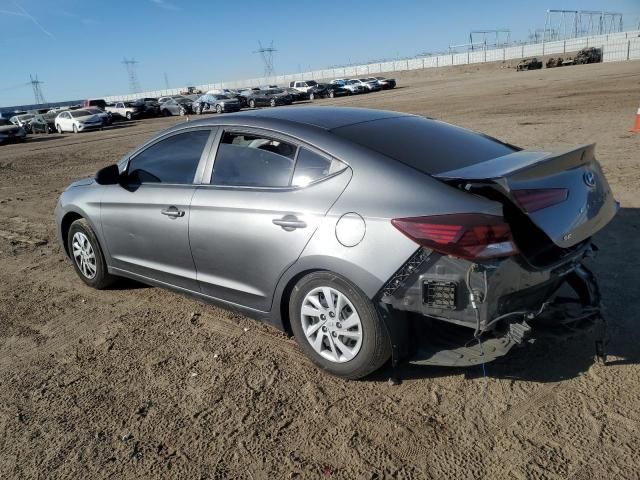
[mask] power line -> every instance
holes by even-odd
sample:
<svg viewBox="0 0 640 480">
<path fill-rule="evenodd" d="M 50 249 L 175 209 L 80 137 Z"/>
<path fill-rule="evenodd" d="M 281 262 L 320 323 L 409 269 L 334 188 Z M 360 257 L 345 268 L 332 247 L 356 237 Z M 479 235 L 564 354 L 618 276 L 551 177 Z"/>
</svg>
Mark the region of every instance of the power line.
<svg viewBox="0 0 640 480">
<path fill-rule="evenodd" d="M 275 75 L 275 71 L 273 63 L 273 54 L 277 51 L 273 46 L 273 39 L 269 47 L 263 47 L 259 40 L 259 49 L 252 53 L 259 53 L 263 61 L 264 67 L 264 77 L 270 77 Z"/>
<path fill-rule="evenodd" d="M 35 104 L 45 104 L 46 102 L 40 86 L 43 82 L 38 80 L 37 73 L 34 78 L 31 74 L 30 77 L 30 83 L 33 89 L 35 100 Z"/>
<path fill-rule="evenodd" d="M 128 76 L 129 87 L 130 93 L 138 93 L 142 90 L 139 82 L 137 76 L 137 69 L 136 65 L 139 63 L 134 59 L 128 59 L 125 57 L 121 63 L 125 66 Z"/>
</svg>

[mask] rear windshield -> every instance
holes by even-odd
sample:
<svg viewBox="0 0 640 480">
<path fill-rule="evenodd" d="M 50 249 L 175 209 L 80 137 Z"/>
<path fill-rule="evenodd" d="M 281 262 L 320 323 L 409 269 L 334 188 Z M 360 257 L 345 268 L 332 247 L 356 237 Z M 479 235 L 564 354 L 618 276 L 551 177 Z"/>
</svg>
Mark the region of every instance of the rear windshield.
<svg viewBox="0 0 640 480">
<path fill-rule="evenodd" d="M 495 139 L 438 121 L 420 117 L 404 116 L 377 120 L 350 125 L 331 130 L 337 135 L 406 164 L 424 173 L 433 175 L 473 165 L 515 152 L 516 148 L 505 144 Z"/>
</svg>

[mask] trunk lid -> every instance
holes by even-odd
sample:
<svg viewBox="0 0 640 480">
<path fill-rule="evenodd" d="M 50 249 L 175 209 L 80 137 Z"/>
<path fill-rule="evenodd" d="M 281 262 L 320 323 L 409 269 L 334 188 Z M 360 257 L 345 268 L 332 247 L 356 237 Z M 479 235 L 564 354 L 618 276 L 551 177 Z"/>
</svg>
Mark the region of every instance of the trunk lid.
<svg viewBox="0 0 640 480">
<path fill-rule="evenodd" d="M 618 209 L 618 204 L 613 197 L 611 190 L 598 162 L 595 158 L 595 143 L 561 150 L 523 150 L 455 170 L 439 173 L 435 177 L 448 183 L 464 185 L 465 189 L 471 191 L 488 186 L 497 191 L 505 197 L 558 247 L 569 248 L 592 236 L 606 225 L 615 215 Z M 514 192 L 518 190 L 546 190 L 550 189 L 567 189 L 567 195 L 565 199 L 553 205 L 528 213 L 519 203 Z"/>
</svg>

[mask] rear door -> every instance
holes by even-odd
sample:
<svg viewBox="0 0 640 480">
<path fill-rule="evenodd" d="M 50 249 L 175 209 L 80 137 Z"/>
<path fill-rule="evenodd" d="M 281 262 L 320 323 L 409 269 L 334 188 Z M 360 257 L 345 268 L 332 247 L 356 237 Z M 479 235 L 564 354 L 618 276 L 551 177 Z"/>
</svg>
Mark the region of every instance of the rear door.
<svg viewBox="0 0 640 480">
<path fill-rule="evenodd" d="M 168 134 L 137 153 L 130 159 L 127 169 L 127 179 L 124 185 L 106 185 L 101 204 L 101 223 L 107 249 L 112 259 L 111 266 L 149 278 L 195 291 L 199 290 L 189 244 L 190 203 L 196 188 L 194 184 L 201 181 L 204 162 L 213 141 L 212 130 L 207 128 L 196 128 Z"/>
<path fill-rule="evenodd" d="M 191 203 L 190 230 L 191 248 L 202 292 L 216 298 L 262 311 L 270 310 L 276 284 L 285 270 L 295 262 L 314 233 L 319 223 L 347 185 L 352 173 L 345 165 L 322 152 L 298 143 L 290 138 L 253 129 L 240 130 L 228 129 L 219 133 L 219 146 L 213 150 L 210 166 L 204 171 L 204 180 L 211 183 L 197 188 Z"/>
</svg>

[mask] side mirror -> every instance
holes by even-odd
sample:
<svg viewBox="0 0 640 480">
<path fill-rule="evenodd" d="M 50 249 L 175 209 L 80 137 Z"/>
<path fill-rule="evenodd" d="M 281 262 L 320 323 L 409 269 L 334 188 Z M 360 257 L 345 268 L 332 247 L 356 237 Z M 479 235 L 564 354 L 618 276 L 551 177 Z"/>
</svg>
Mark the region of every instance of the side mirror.
<svg viewBox="0 0 640 480">
<path fill-rule="evenodd" d="M 118 166 L 115 164 L 103 168 L 96 173 L 95 178 L 96 182 L 101 185 L 112 185 L 119 184 L 121 180 L 121 175 Z"/>
</svg>

